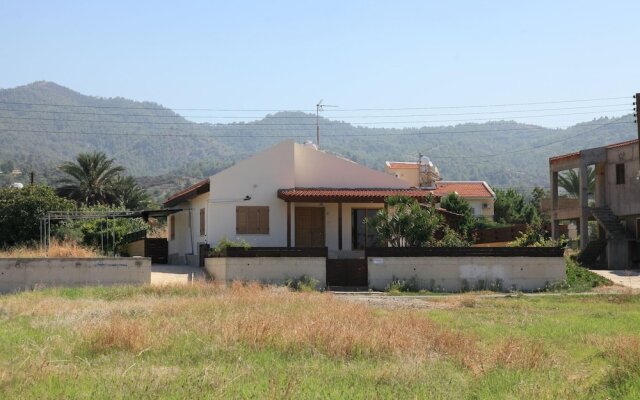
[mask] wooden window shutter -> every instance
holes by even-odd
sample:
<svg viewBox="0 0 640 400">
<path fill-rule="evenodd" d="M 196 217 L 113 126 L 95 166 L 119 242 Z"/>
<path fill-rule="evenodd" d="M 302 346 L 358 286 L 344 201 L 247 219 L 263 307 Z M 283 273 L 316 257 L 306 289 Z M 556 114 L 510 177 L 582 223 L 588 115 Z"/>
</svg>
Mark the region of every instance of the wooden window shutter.
<svg viewBox="0 0 640 400">
<path fill-rule="evenodd" d="M 175 240 L 175 215 L 171 215 L 170 217 L 169 228 L 170 236 L 170 240 Z"/>
<path fill-rule="evenodd" d="M 200 236 L 204 236 L 205 234 L 205 221 L 206 223 L 205 216 L 205 209 L 201 207 L 199 216 L 200 226 Z"/>
<path fill-rule="evenodd" d="M 263 207 L 257 207 L 258 215 L 258 222 L 257 227 L 258 233 L 263 234 L 268 234 L 269 232 L 269 207 L 265 206 Z"/>
<path fill-rule="evenodd" d="M 249 233 L 248 230 L 249 225 L 248 224 L 248 207 L 236 206 L 236 234 L 244 234 Z"/>
</svg>

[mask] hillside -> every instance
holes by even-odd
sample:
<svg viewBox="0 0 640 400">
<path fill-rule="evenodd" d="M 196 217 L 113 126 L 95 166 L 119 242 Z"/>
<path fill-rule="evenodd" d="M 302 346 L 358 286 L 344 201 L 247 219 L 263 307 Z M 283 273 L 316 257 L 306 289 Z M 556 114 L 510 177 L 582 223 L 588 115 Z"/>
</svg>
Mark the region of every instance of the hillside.
<svg viewBox="0 0 640 400">
<path fill-rule="evenodd" d="M 195 123 L 156 103 L 131 101 L 123 98 L 104 98 L 87 96 L 50 82 L 37 82 L 20 87 L 0 90 L 0 171 L 0 185 L 12 181 L 8 173 L 16 167 L 26 173 L 14 179 L 24 182 L 29 171 L 35 171 L 37 181 L 55 182 L 57 175 L 56 167 L 61 161 L 73 159 L 78 152 L 96 150 L 104 151 L 127 168 L 129 173 L 137 177 L 159 197 L 198 178 L 209 175 L 249 155 L 287 138 L 315 140 L 315 115 L 298 112 L 279 112 L 254 122 L 221 124 Z M 629 115 L 618 119 L 601 118 L 564 129 L 551 129 L 509 121 L 459 124 L 454 126 L 398 129 L 358 127 L 343 122 L 321 119 L 322 148 L 381 170 L 385 160 L 412 160 L 421 152 L 432 157 L 447 180 L 485 180 L 498 187 L 548 185 L 547 157 L 580 149 L 635 138 L 635 128 Z"/>
</svg>

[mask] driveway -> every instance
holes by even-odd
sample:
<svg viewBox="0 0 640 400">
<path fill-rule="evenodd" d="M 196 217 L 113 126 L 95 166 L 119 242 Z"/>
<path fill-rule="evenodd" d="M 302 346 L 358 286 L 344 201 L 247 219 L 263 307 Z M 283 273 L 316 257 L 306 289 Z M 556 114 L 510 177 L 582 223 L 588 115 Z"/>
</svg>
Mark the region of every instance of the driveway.
<svg viewBox="0 0 640 400">
<path fill-rule="evenodd" d="M 636 270 L 590 270 L 593 272 L 612 281 L 615 284 L 634 289 L 640 289 L 640 271 Z"/>
<path fill-rule="evenodd" d="M 151 271 L 151 285 L 178 284 L 186 284 L 196 280 L 202 280 L 206 278 L 206 274 L 202 268 L 182 265 L 152 264 Z"/>
</svg>

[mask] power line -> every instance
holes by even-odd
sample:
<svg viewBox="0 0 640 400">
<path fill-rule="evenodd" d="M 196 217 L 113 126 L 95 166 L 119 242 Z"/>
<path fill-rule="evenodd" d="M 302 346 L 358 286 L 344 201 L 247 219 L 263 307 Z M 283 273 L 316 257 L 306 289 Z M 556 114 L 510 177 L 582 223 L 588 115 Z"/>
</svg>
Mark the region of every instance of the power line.
<svg viewBox="0 0 640 400">
<path fill-rule="evenodd" d="M 340 124 L 349 124 L 354 126 L 367 125 L 409 124 L 432 123 L 469 122 L 479 121 L 494 122 L 534 118 L 597 114 L 630 111 L 632 110 L 626 108 L 625 109 L 605 110 L 582 112 L 551 114 L 516 116 L 510 116 L 503 118 L 477 118 L 455 119 L 433 120 L 386 121 L 365 122 L 357 121 L 343 121 L 329 120 L 333 123 Z M 175 122 L 134 121 L 114 121 L 98 120 L 43 118 L 35 117 L 22 117 L 0 116 L 2 119 L 55 121 L 56 122 L 84 122 L 107 123 L 128 123 L 147 124 L 170 125 L 197 125 L 203 123 L 187 122 L 183 121 Z M 289 123 L 281 122 L 271 123 L 256 121 L 258 122 L 239 123 L 235 123 L 231 126 L 241 126 L 244 124 L 251 124 L 251 127 L 266 126 L 316 126 L 316 123 Z M 212 126 L 217 125 L 225 125 L 230 126 L 229 124 L 218 124 L 206 123 Z M 53 112 L 41 111 L 44 113 L 54 113 L 59 114 L 62 112 Z M 28 111 L 31 112 L 41 112 L 39 111 Z M 112 115 L 110 114 L 101 114 L 104 115 Z M 213 118 L 211 117 L 202 117 L 205 118 Z"/>
<path fill-rule="evenodd" d="M 506 114 L 530 112 L 570 110 L 616 107 L 619 106 L 629 106 L 625 103 L 619 103 L 615 104 L 611 104 L 592 106 L 566 107 L 554 108 L 531 109 L 515 110 L 491 111 L 476 112 L 454 113 L 409 114 L 387 115 L 355 115 L 341 116 L 338 118 L 390 118 L 448 116 L 471 115 L 500 114 Z M 0 111 L 17 112 L 40 113 L 63 115 L 69 114 L 74 115 L 116 116 L 131 117 L 188 118 L 225 119 L 266 119 L 266 116 L 246 116 L 236 115 L 232 116 L 224 115 L 165 115 L 143 114 L 107 113 L 64 111 L 34 110 L 28 110 L 0 108 Z M 316 117 L 310 114 L 306 114 L 301 116 L 279 115 L 269 116 L 268 119 L 315 119 Z M 602 111 L 593 111 L 593 113 L 609 112 L 618 110 L 604 110 Z M 25 117 L 21 119 L 26 119 L 31 117 Z"/>
<path fill-rule="evenodd" d="M 491 104 L 456 106 L 434 106 L 412 107 L 384 108 L 342 108 L 330 111 L 334 112 L 355 111 L 389 111 L 412 110 L 445 109 L 479 108 L 500 107 L 525 106 L 532 105 L 557 104 L 602 101 L 628 99 L 628 96 L 619 96 L 617 97 L 609 97 L 582 99 L 561 100 L 534 102 Z M 165 108 L 159 105 L 156 107 L 141 107 L 107 106 L 82 105 L 70 104 L 48 103 L 13 102 L 0 101 L 0 104 L 6 104 L 36 106 L 62 107 L 108 109 L 129 109 L 152 110 L 158 110 L 161 108 L 182 111 L 190 111 L 241 112 L 271 112 L 286 111 L 287 109 L 255 109 L 211 108 Z M 314 112 L 314 109 L 288 109 L 294 111 L 299 111 Z"/>
<path fill-rule="evenodd" d="M 121 133 L 89 132 L 56 131 L 42 130 L 0 128 L 0 132 L 61 134 L 78 135 L 124 136 L 133 137 L 162 137 L 211 138 L 262 138 L 277 137 L 281 138 L 300 137 L 309 137 L 311 133 L 298 135 L 249 135 L 227 134 L 223 135 L 211 134 L 173 134 L 155 133 L 151 134 Z M 359 137 L 382 137 L 405 136 L 440 135 L 445 135 L 471 133 L 481 133 L 496 132 L 493 130 L 484 129 L 482 130 L 449 131 L 413 132 L 404 132 L 392 134 L 386 133 L 366 133 L 325 135 L 325 136 L 338 138 Z M 541 127 L 534 127 L 530 128 L 512 128 L 499 130 L 498 132 L 509 131 L 515 131 L 558 130 Z M 601 127 L 618 124 L 634 124 L 630 121 L 612 121 L 612 122 L 596 125 L 589 125 L 596 128 Z M 298 129 L 290 129 L 296 131 Z"/>
</svg>

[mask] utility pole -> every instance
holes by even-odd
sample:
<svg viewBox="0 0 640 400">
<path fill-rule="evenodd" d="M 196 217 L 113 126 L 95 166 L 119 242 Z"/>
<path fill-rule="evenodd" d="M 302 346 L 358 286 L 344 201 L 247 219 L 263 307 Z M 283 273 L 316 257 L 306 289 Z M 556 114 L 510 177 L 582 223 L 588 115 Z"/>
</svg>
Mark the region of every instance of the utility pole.
<svg viewBox="0 0 640 400">
<path fill-rule="evenodd" d="M 640 101 L 640 93 L 636 93 L 634 96 L 635 102 L 634 100 L 633 106 L 634 104 L 634 113 L 635 121 L 637 129 L 638 137 L 638 144 L 639 166 L 638 171 L 636 176 L 636 180 L 639 184 L 640 182 L 640 124 L 638 116 L 638 104 Z"/>
<path fill-rule="evenodd" d="M 330 105 L 325 105 L 321 103 L 323 103 L 323 99 L 321 99 L 316 105 L 316 144 L 319 149 L 320 145 L 320 136 L 319 117 L 319 113 L 320 111 L 324 111 L 324 107 L 336 107 L 338 106 Z"/>
<path fill-rule="evenodd" d="M 31 171 L 30 174 L 30 185 L 33 186 L 34 184 L 34 175 L 35 175 L 33 171 Z"/>
</svg>

